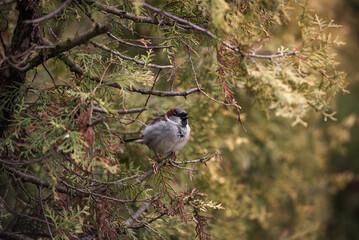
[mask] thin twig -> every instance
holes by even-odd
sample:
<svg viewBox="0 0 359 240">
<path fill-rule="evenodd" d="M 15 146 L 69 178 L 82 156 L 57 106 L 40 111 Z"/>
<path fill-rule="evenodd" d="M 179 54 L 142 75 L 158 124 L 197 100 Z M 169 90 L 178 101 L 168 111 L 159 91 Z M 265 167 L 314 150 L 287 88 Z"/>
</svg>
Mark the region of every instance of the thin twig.
<svg viewBox="0 0 359 240">
<path fill-rule="evenodd" d="M 205 96 L 213 101 L 226 106 L 231 106 L 232 108 L 232 105 L 221 101 L 217 100 L 210 96 L 201 88 L 197 78 L 197 76 L 194 66 L 191 56 L 189 48 L 187 48 L 188 56 L 189 56 L 189 60 L 191 65 L 192 71 L 193 72 L 195 81 L 197 86 L 200 90 L 200 92 L 204 94 Z"/>
<path fill-rule="evenodd" d="M 145 222 L 142 222 L 144 225 L 146 227 L 152 231 L 159 236 L 162 240 L 166 240 L 166 238 L 165 238 L 156 230 L 149 226 L 149 224 Z"/>
<path fill-rule="evenodd" d="M 180 161 L 172 161 L 173 163 L 178 164 L 189 164 L 201 162 L 201 163 L 205 163 L 207 162 L 214 157 L 218 157 L 221 158 L 221 155 L 217 152 L 219 151 L 214 150 L 210 152 L 209 152 L 201 158 L 193 160 L 184 161 L 178 162 Z"/>
<path fill-rule="evenodd" d="M 175 167 L 182 170 L 194 171 L 198 171 L 198 169 L 192 168 L 182 167 L 177 165 L 176 162 L 171 160 L 172 161 L 169 161 L 170 164 Z"/>
<path fill-rule="evenodd" d="M 268 55 L 251 54 L 249 53 L 244 54 L 244 56 L 249 57 L 257 58 L 268 59 L 272 60 L 274 58 L 278 58 L 288 56 L 297 55 L 296 51 L 291 51 L 293 52 L 286 52 L 282 53 L 284 52 L 278 54 Z"/>
<path fill-rule="evenodd" d="M 148 45 L 144 46 L 140 45 L 127 42 L 120 39 L 115 36 L 109 32 L 108 31 L 107 35 L 112 38 L 116 40 L 116 41 L 126 45 L 139 48 L 150 49 L 155 49 L 172 48 L 173 46 L 174 45 L 164 46 L 146 46 Z"/>
<path fill-rule="evenodd" d="M 147 110 L 148 109 L 144 107 L 140 108 L 137 108 L 116 110 L 110 110 L 108 111 L 99 107 L 95 107 L 94 105 L 93 110 L 94 112 L 105 113 L 110 113 L 114 112 L 118 114 L 127 114 L 136 113 L 140 113 Z"/>
<path fill-rule="evenodd" d="M 124 204 L 125 207 L 127 211 L 130 216 L 130 218 L 125 221 L 126 225 L 130 228 L 132 228 L 132 226 L 131 226 L 133 223 L 135 221 L 140 224 L 141 224 L 141 227 L 145 227 L 149 229 L 158 235 L 161 239 L 166 240 L 160 233 L 151 227 L 149 225 L 147 222 L 143 222 L 138 220 L 137 217 L 139 217 L 143 212 L 143 211 L 147 210 L 150 205 L 147 203 L 149 205 L 145 205 L 145 204 L 140 207 L 141 208 L 137 210 L 135 214 L 131 215 L 130 211 L 127 205 L 128 204 Z M 136 218 L 135 216 L 138 212 L 139 214 Z M 137 228 L 139 228 L 138 226 Z"/>
<path fill-rule="evenodd" d="M 277 61 L 276 62 L 275 58 L 270 59 L 273 61 L 279 70 L 281 70 L 281 68 Z"/>
<path fill-rule="evenodd" d="M 57 9 L 50 13 L 42 17 L 36 19 L 28 20 L 23 21 L 28 24 L 36 24 L 49 19 L 54 17 L 64 9 L 72 0 L 67 0 L 62 4 L 57 8 Z"/>
<path fill-rule="evenodd" d="M 154 82 L 152 86 L 151 90 L 155 90 L 154 89 L 158 81 L 157 80 L 159 75 L 161 71 L 161 69 L 159 69 L 155 77 Z M 147 108 L 146 107 L 152 95 L 150 93 L 146 100 L 144 106 L 143 104 L 143 108 Z M 136 121 L 138 119 L 142 112 L 139 112 L 135 118 L 134 121 Z"/>
<path fill-rule="evenodd" d="M 263 74 L 263 71 L 260 65 L 251 57 L 249 57 L 249 58 L 255 65 L 261 74 Z"/>
<path fill-rule="evenodd" d="M 90 40 L 91 45 L 92 44 L 96 47 L 100 48 L 117 56 L 125 60 L 128 60 L 136 63 L 137 64 L 143 65 L 154 68 L 163 69 L 173 68 L 173 66 L 171 65 L 159 65 L 148 63 L 138 60 L 134 58 L 129 57 L 118 52 L 109 48 L 102 44 L 100 44 L 94 41 Z"/>
<path fill-rule="evenodd" d="M 46 66 L 45 63 L 42 63 L 42 65 L 50 77 L 55 87 L 57 86 L 56 82 L 53 76 Z M 61 95 L 61 93 L 59 89 L 57 88 L 56 87 L 57 92 Z"/>
<path fill-rule="evenodd" d="M 151 90 L 139 88 L 133 87 L 135 86 L 132 86 L 128 87 L 128 89 L 129 91 L 136 92 L 143 94 L 148 94 L 155 95 L 160 97 L 164 97 L 181 96 L 186 96 L 193 93 L 201 91 L 202 88 L 199 86 L 195 88 L 190 89 L 185 91 L 165 91 Z"/>
</svg>

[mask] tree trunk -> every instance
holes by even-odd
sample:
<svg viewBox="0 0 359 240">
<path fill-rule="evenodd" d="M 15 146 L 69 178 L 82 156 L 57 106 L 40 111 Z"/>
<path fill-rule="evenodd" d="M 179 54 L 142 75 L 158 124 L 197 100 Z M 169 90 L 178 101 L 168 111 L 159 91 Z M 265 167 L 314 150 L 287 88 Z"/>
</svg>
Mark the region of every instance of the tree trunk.
<svg viewBox="0 0 359 240">
<path fill-rule="evenodd" d="M 0 91 L 3 95 L 1 99 L 0 110 L 1 110 L 0 121 L 0 136 L 3 136 L 13 112 L 16 101 L 20 94 L 19 89 L 25 81 L 26 71 L 22 70 L 22 67 L 26 65 L 28 58 L 30 57 L 32 44 L 42 41 L 40 37 L 40 29 L 38 24 L 25 23 L 24 21 L 36 18 L 37 14 L 36 8 L 39 3 L 39 0 L 18 0 L 16 8 L 19 12 L 18 19 L 12 38 L 11 44 L 9 47 L 3 46 L 6 61 L 5 59 L 0 67 Z M 10 97 L 4 97 L 6 96 L 12 96 Z"/>
</svg>

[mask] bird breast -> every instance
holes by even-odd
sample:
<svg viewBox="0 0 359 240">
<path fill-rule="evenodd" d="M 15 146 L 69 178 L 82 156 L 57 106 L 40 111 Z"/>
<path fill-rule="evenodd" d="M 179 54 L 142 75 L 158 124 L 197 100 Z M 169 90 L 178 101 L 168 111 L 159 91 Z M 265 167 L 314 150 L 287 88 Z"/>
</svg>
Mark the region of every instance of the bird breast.
<svg viewBox="0 0 359 240">
<path fill-rule="evenodd" d="M 157 154 L 164 154 L 177 151 L 184 147 L 188 140 L 190 133 L 190 129 L 189 125 L 183 126 L 180 125 L 167 120 L 167 121 L 162 120 L 156 122 L 153 124 L 149 124 L 145 129 L 143 133 L 143 142 L 152 150 Z"/>
</svg>

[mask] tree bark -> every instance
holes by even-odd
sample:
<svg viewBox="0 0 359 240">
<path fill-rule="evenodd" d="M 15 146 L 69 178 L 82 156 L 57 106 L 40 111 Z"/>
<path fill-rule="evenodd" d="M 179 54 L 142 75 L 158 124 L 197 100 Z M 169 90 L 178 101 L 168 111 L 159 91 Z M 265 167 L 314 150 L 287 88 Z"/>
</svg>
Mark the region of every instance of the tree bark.
<svg viewBox="0 0 359 240">
<path fill-rule="evenodd" d="M 40 37 L 40 29 L 38 24 L 28 24 L 23 21 L 36 18 L 37 14 L 36 8 L 40 0 L 17 0 L 16 9 L 18 12 L 18 17 L 17 24 L 14 30 L 11 43 L 9 47 L 3 46 L 5 56 L 0 67 L 0 93 L 7 93 L 6 96 L 11 92 L 11 97 L 1 97 L 0 110 L 0 136 L 3 136 L 8 124 L 14 109 L 13 106 L 20 93 L 19 88 L 25 83 L 26 71 L 21 69 L 26 63 L 31 53 L 31 46 L 35 43 L 39 44 L 42 41 Z"/>
</svg>

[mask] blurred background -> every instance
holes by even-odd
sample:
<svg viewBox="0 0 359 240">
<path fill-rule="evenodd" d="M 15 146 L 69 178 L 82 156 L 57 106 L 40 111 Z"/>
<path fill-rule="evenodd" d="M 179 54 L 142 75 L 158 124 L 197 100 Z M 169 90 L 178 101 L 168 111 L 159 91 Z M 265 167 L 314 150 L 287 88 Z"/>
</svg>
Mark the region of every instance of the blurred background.
<svg viewBox="0 0 359 240">
<path fill-rule="evenodd" d="M 327 227 L 328 234 L 327 235 L 328 239 L 359 239 L 359 181 L 358 177 L 359 171 L 359 79 L 359 59 L 358 55 L 359 49 L 359 0 L 342 0 L 338 1 L 313 1 L 313 7 L 319 10 L 322 15 L 327 16 L 328 19 L 335 19 L 336 23 L 341 24 L 343 27 L 339 30 L 338 34 L 347 44 L 338 50 L 338 56 L 340 59 L 341 67 L 347 74 L 349 94 L 339 95 L 337 101 L 337 115 L 338 121 L 349 120 L 348 124 L 352 125 L 350 129 L 350 140 L 343 145 L 344 149 L 333 149 L 330 158 L 329 168 L 331 172 L 335 173 L 346 172 L 351 172 L 356 176 L 341 190 L 336 193 L 331 199 L 332 210 Z"/>
</svg>

